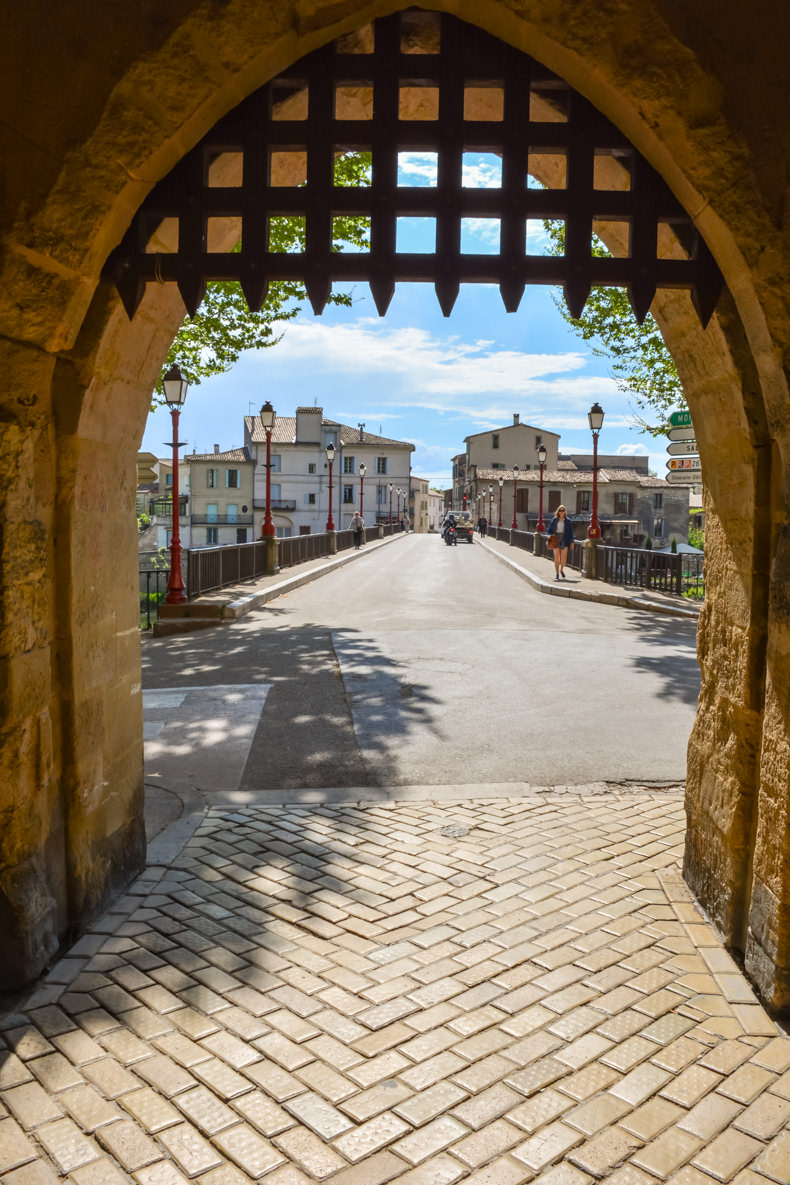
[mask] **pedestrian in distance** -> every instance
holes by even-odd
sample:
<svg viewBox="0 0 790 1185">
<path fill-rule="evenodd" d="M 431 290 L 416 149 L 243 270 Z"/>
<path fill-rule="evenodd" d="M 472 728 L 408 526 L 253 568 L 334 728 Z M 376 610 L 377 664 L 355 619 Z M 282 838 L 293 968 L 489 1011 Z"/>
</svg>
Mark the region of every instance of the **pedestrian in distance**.
<svg viewBox="0 0 790 1185">
<path fill-rule="evenodd" d="M 478 521 L 478 527 L 479 533 L 482 537 L 486 537 L 487 533 L 487 519 L 485 515 L 481 515 Z"/>
<path fill-rule="evenodd" d="M 355 513 L 350 526 L 352 533 L 354 544 L 354 548 L 358 550 L 363 542 L 365 533 L 365 523 L 358 511 Z"/>
<path fill-rule="evenodd" d="M 565 568 L 569 548 L 574 538 L 573 527 L 567 517 L 567 512 L 564 505 L 559 505 L 548 527 L 547 544 L 553 553 L 555 568 L 555 582 L 565 578 Z"/>
</svg>

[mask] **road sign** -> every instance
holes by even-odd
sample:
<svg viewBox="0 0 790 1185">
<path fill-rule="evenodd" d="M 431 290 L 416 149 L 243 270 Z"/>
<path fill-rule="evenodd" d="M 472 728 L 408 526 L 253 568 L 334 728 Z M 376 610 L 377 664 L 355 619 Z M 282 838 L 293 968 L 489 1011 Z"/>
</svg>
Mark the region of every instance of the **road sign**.
<svg viewBox="0 0 790 1185">
<path fill-rule="evenodd" d="M 666 474 L 665 479 L 669 484 L 677 484 L 691 487 L 699 477 L 698 473 L 686 471 L 671 471 Z"/>
<path fill-rule="evenodd" d="M 670 414 L 669 421 L 672 427 L 681 427 L 690 426 L 692 422 L 689 411 L 677 411 Z"/>
<path fill-rule="evenodd" d="M 669 444 L 667 448 L 667 453 L 672 456 L 683 456 L 691 454 L 698 454 L 698 447 L 695 440 L 688 440 Z"/>
<path fill-rule="evenodd" d="M 694 457 L 672 458 L 667 462 L 667 469 L 671 471 L 679 471 L 692 472 L 701 470 L 701 462 L 699 457 L 693 456 Z"/>
<path fill-rule="evenodd" d="M 693 427 L 687 426 L 688 427 L 673 428 L 667 433 L 669 441 L 685 441 L 695 439 L 695 433 Z"/>
</svg>

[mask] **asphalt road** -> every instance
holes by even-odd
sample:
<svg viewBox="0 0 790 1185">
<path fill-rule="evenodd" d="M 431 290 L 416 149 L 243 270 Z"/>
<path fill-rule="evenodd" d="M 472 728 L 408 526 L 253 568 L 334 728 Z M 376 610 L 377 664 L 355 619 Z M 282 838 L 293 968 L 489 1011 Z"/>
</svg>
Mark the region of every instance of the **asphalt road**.
<svg viewBox="0 0 790 1185">
<path fill-rule="evenodd" d="M 610 782 L 662 783 L 684 779 L 686 746 L 699 690 L 694 623 L 657 614 L 540 595 L 477 544 L 447 548 L 437 536 L 411 535 L 284 596 L 235 625 L 178 638 L 146 639 L 143 649 L 144 688 L 266 684 L 269 689 L 236 786 L 250 792 L 332 787 L 464 786 L 523 783 L 550 786 Z M 192 779 L 206 792 L 223 778 L 195 741 Z"/>
</svg>

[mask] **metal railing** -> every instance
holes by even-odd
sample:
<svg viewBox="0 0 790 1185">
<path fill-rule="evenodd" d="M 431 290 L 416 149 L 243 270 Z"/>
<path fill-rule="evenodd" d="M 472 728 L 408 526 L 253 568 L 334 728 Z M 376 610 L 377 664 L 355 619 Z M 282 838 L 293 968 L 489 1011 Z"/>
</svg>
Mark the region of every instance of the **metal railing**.
<svg viewBox="0 0 790 1185">
<path fill-rule="evenodd" d="M 220 588 L 253 580 L 265 575 L 265 544 L 260 540 L 250 543 L 196 549 L 183 552 L 184 570 L 189 600 Z M 328 533 L 323 532 L 279 538 L 278 561 L 280 568 L 288 567 L 330 554 Z M 353 547 L 353 535 L 349 529 L 335 532 L 337 552 Z M 366 542 L 379 539 L 379 527 L 366 527 Z M 396 524 L 382 526 L 385 537 L 396 533 L 400 527 Z"/>
<path fill-rule="evenodd" d="M 681 596 L 682 592 L 682 555 L 669 553 L 657 553 L 652 550 L 598 546 L 595 552 L 595 576 L 609 583 L 647 588 Z"/>
<path fill-rule="evenodd" d="M 140 629 L 151 629 L 154 622 L 159 618 L 159 605 L 165 600 L 168 580 L 170 572 L 169 568 L 140 569 L 139 576 Z"/>
</svg>

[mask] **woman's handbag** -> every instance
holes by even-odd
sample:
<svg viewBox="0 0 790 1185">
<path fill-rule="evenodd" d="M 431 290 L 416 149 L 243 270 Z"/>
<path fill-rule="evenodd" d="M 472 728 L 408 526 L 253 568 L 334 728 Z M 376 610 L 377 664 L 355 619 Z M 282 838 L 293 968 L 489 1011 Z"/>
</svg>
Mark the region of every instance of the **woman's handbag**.
<svg viewBox="0 0 790 1185">
<path fill-rule="evenodd" d="M 557 533 L 553 533 L 547 536 L 547 547 L 550 549 L 555 549 L 559 547 L 559 536 Z"/>
</svg>

